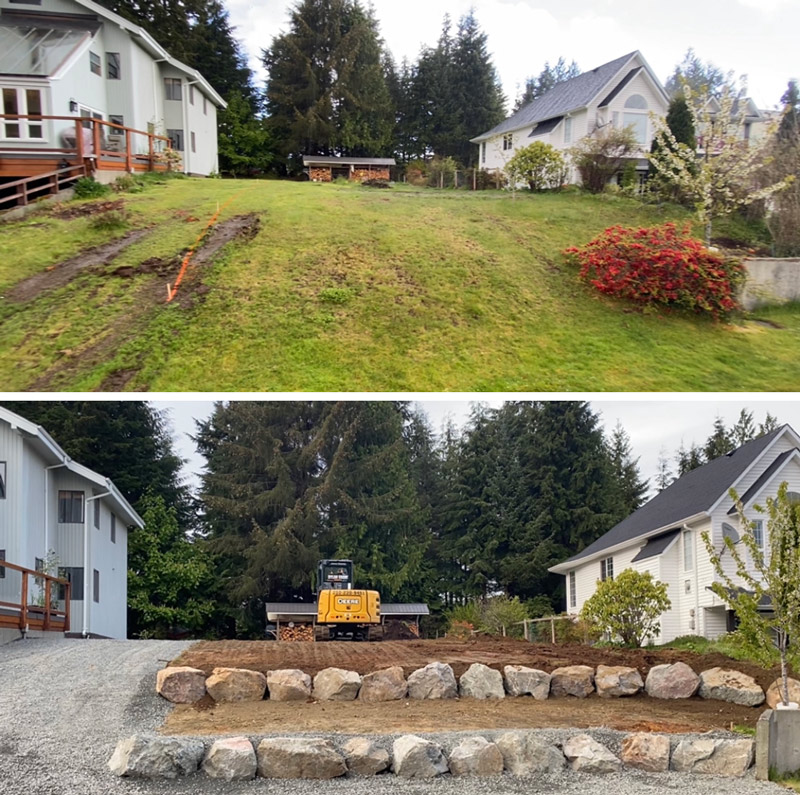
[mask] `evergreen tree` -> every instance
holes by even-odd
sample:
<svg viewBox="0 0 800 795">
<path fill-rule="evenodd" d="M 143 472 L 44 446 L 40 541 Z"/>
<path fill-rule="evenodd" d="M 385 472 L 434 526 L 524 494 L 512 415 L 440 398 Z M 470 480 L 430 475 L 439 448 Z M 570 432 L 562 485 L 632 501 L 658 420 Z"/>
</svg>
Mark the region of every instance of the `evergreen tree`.
<svg viewBox="0 0 800 795">
<path fill-rule="evenodd" d="M 612 432 L 608 447 L 608 452 L 612 468 L 613 478 L 616 488 L 614 499 L 622 518 L 634 512 L 644 503 L 649 486 L 648 480 L 641 480 L 638 463 L 639 459 L 634 459 L 630 444 L 630 437 L 618 421 Z"/>
<path fill-rule="evenodd" d="M 678 478 L 688 472 L 701 466 L 706 463 L 703 449 L 692 443 L 687 450 L 682 443 L 675 457 L 677 468 Z"/>
<path fill-rule="evenodd" d="M 547 61 L 538 76 L 527 78 L 522 92 L 518 97 L 515 104 L 514 112 L 550 91 L 557 84 L 581 75 L 579 65 L 573 60 L 568 66 L 563 56 L 558 59 L 555 65 L 551 66 Z"/>
<path fill-rule="evenodd" d="M 263 119 L 254 116 L 250 102 L 237 91 L 233 91 L 227 96 L 228 107 L 218 114 L 219 172 L 239 177 L 265 172 L 274 162 L 274 143 Z"/>
<path fill-rule="evenodd" d="M 706 441 L 703 452 L 705 460 L 709 462 L 733 450 L 735 446 L 730 433 L 727 429 L 724 422 L 721 417 L 716 417 L 714 422 L 713 431 Z"/>
<path fill-rule="evenodd" d="M 689 86 L 693 96 L 708 96 L 715 97 L 721 95 L 726 88 L 736 93 L 732 73 L 726 73 L 709 61 L 703 63 L 691 46 L 685 54 L 683 59 L 675 68 L 665 84 L 665 90 L 671 96 L 675 97 L 683 94 L 684 83 Z"/>
<path fill-rule="evenodd" d="M 797 81 L 790 80 L 786 92 L 782 95 L 781 100 L 784 110 L 780 125 L 778 131 L 778 140 L 783 143 L 787 143 L 791 145 L 797 145 L 800 141 L 800 92 Z"/>
<path fill-rule="evenodd" d="M 766 435 L 777 429 L 780 424 L 776 417 L 767 412 L 764 422 L 759 424 L 759 431 L 758 436 Z"/>
<path fill-rule="evenodd" d="M 739 417 L 729 432 L 730 437 L 734 447 L 737 448 L 757 437 L 759 434 L 754 423 L 754 414 L 742 408 Z"/>
<path fill-rule="evenodd" d="M 675 478 L 670 468 L 668 459 L 665 450 L 662 448 L 659 454 L 657 465 L 657 471 L 655 477 L 655 487 L 661 492 L 674 482 Z"/>
<path fill-rule="evenodd" d="M 270 127 L 290 170 L 299 170 L 301 154 L 379 156 L 391 149 L 394 113 L 384 71 L 386 60 L 378 30 L 378 24 L 371 9 L 366 10 L 355 0 L 303 0 L 291 11 L 289 31 L 274 38 L 271 47 L 263 52 L 263 63 L 268 72 L 266 103 Z"/>
</svg>

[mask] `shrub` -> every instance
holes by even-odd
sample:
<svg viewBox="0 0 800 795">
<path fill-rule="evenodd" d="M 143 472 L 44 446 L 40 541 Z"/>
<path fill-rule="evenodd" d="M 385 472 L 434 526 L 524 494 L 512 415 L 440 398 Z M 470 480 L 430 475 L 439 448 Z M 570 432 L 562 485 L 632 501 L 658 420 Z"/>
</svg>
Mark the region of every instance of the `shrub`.
<svg viewBox="0 0 800 795">
<path fill-rule="evenodd" d="M 573 163 L 580 173 L 583 186 L 592 193 L 602 193 L 611 178 L 615 176 L 623 167 L 627 159 L 636 155 L 641 148 L 631 128 L 611 128 L 592 136 L 586 136 L 569 150 Z"/>
<path fill-rule="evenodd" d="M 564 159 L 560 152 L 551 145 L 541 141 L 537 141 L 519 150 L 518 150 L 506 165 L 505 170 L 513 184 L 520 180 L 527 182 L 531 191 L 539 191 L 558 188 L 562 185 L 566 178 L 566 167 Z"/>
<path fill-rule="evenodd" d="M 489 633 L 495 635 L 505 634 L 511 637 L 523 637 L 524 631 L 522 622 L 530 617 L 526 606 L 516 597 L 509 599 L 506 595 L 494 597 L 488 601 L 483 611 L 483 623 Z"/>
<path fill-rule="evenodd" d="M 462 638 L 471 636 L 472 631 L 479 631 L 483 629 L 483 622 L 481 606 L 478 602 L 468 602 L 463 605 L 458 605 L 446 611 L 445 614 L 448 620 L 447 633 L 449 636 Z"/>
<path fill-rule="evenodd" d="M 96 181 L 90 177 L 81 177 L 75 183 L 73 187 L 74 191 L 74 195 L 76 199 L 80 199 L 99 198 L 108 195 L 111 191 L 110 187 Z"/>
<path fill-rule="evenodd" d="M 638 647 L 660 633 L 659 616 L 671 607 L 671 603 L 667 595 L 667 584 L 654 580 L 649 572 L 640 573 L 626 568 L 615 578 L 598 582 L 595 592 L 585 603 L 581 612 L 581 618 L 594 625 L 613 641 L 619 639 L 625 646 Z"/>
<path fill-rule="evenodd" d="M 89 227 L 98 231 L 114 231 L 127 228 L 129 222 L 128 215 L 124 212 L 114 210 L 93 216 L 89 222 Z"/>
<path fill-rule="evenodd" d="M 580 275 L 603 293 L 648 305 L 676 306 L 699 312 L 709 312 L 715 317 L 725 315 L 738 308 L 736 293 L 745 278 L 745 271 L 740 262 L 722 257 L 706 249 L 701 242 L 689 236 L 689 226 L 679 230 L 673 222 L 656 227 L 633 229 L 617 226 L 608 228 L 599 236 L 583 247 L 571 247 L 564 252 L 568 259 L 581 266 Z"/>
</svg>

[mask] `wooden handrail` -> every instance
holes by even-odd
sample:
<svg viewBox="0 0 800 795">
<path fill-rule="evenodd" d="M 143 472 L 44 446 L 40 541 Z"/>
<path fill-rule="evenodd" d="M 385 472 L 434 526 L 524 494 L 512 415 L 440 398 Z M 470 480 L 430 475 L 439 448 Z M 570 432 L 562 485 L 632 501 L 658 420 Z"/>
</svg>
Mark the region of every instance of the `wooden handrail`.
<svg viewBox="0 0 800 795">
<path fill-rule="evenodd" d="M 30 622 L 30 614 L 43 614 L 42 629 L 47 630 L 53 627 L 53 617 L 64 617 L 63 626 L 59 625 L 59 630 L 69 631 L 70 615 L 71 584 L 67 579 L 61 578 L 4 561 L 0 561 L 0 568 L 18 571 L 22 574 L 22 578 L 20 594 L 21 598 L 20 603 L 6 602 L 0 602 L 0 606 L 7 607 L 19 612 L 19 628 L 23 631 L 27 628 Z M 44 605 L 28 605 L 29 581 L 31 577 L 35 579 L 44 579 Z M 65 586 L 65 607 L 64 611 L 51 607 L 51 590 L 53 583 Z"/>
<path fill-rule="evenodd" d="M 4 114 L 0 113 L 0 119 L 5 119 L 13 121 L 20 120 L 28 120 L 36 122 L 41 121 L 48 121 L 52 120 L 56 121 L 87 122 L 137 134 L 145 135 L 152 138 L 170 143 L 170 138 L 158 134 L 132 128 L 92 117 L 62 116 L 49 115 L 13 114 Z"/>
</svg>

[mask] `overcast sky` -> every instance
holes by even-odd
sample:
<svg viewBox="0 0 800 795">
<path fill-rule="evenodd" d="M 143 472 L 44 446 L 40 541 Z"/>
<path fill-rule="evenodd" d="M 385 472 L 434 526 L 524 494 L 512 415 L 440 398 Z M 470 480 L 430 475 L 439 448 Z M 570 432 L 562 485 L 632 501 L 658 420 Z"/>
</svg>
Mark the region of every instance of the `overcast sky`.
<svg viewBox="0 0 800 795">
<path fill-rule="evenodd" d="M 508 99 L 512 102 L 527 76 L 538 74 L 546 60 L 552 64 L 562 55 L 568 62 L 575 59 L 584 72 L 638 48 L 663 83 L 690 46 L 701 58 L 737 75 L 748 74 L 749 93 L 762 109 L 776 107 L 790 77 L 800 77 L 797 56 L 797 33 L 800 28 L 800 2 L 796 0 L 672 0 L 668 3 L 645 0 L 429 0 L 372 0 L 384 39 L 398 64 L 405 57 L 414 62 L 422 46 L 436 44 L 445 12 L 455 20 L 474 7 Z M 262 49 L 269 47 L 275 35 L 288 29 L 289 0 L 227 0 L 231 21 L 260 81 L 264 76 L 260 58 Z"/>
<path fill-rule="evenodd" d="M 767 397 L 695 395 L 647 398 L 635 394 L 618 398 L 590 400 L 592 410 L 599 414 L 604 427 L 610 431 L 619 421 L 630 436 L 634 455 L 638 458 L 642 477 L 651 480 L 656 473 L 659 454 L 664 450 L 674 467 L 674 455 L 682 442 L 688 447 L 693 441 L 701 445 L 710 434 L 715 417 L 721 416 L 729 427 L 735 422 L 742 407 L 753 411 L 756 423 L 763 421 L 768 411 L 782 423 L 788 423 L 800 431 L 800 401 Z M 185 468 L 186 478 L 195 487 L 204 461 L 196 452 L 189 436 L 195 432 L 194 420 L 209 417 L 214 402 L 174 399 L 152 402 L 156 407 L 168 410 L 174 428 L 178 454 L 190 461 Z M 466 422 L 472 401 L 445 396 L 427 396 L 418 403 L 427 414 L 434 430 L 439 431 L 449 415 L 460 425 Z M 494 406 L 502 402 L 502 397 L 487 395 L 482 401 Z"/>
</svg>

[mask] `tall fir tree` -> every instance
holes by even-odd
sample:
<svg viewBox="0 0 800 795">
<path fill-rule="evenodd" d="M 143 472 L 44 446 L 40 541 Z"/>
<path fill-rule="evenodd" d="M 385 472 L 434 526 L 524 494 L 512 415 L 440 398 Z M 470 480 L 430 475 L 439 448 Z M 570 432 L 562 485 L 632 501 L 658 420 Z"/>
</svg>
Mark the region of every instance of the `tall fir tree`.
<svg viewBox="0 0 800 795">
<path fill-rule="evenodd" d="M 611 464 L 616 493 L 614 499 L 619 508 L 623 518 L 638 509 L 644 503 L 649 487 L 648 480 L 641 480 L 638 459 L 633 457 L 629 436 L 618 420 L 611 434 L 608 444 L 608 452 Z"/>
<path fill-rule="evenodd" d="M 548 92 L 557 84 L 576 77 L 581 74 L 579 66 L 574 60 L 568 65 L 562 55 L 553 67 L 547 61 L 538 76 L 527 78 L 523 90 L 517 98 L 514 107 L 515 112 L 526 105 Z"/>
<path fill-rule="evenodd" d="M 790 80 L 786 91 L 780 99 L 783 106 L 783 113 L 778 131 L 778 139 L 781 143 L 797 146 L 800 142 L 800 91 L 796 80 Z"/>
</svg>

